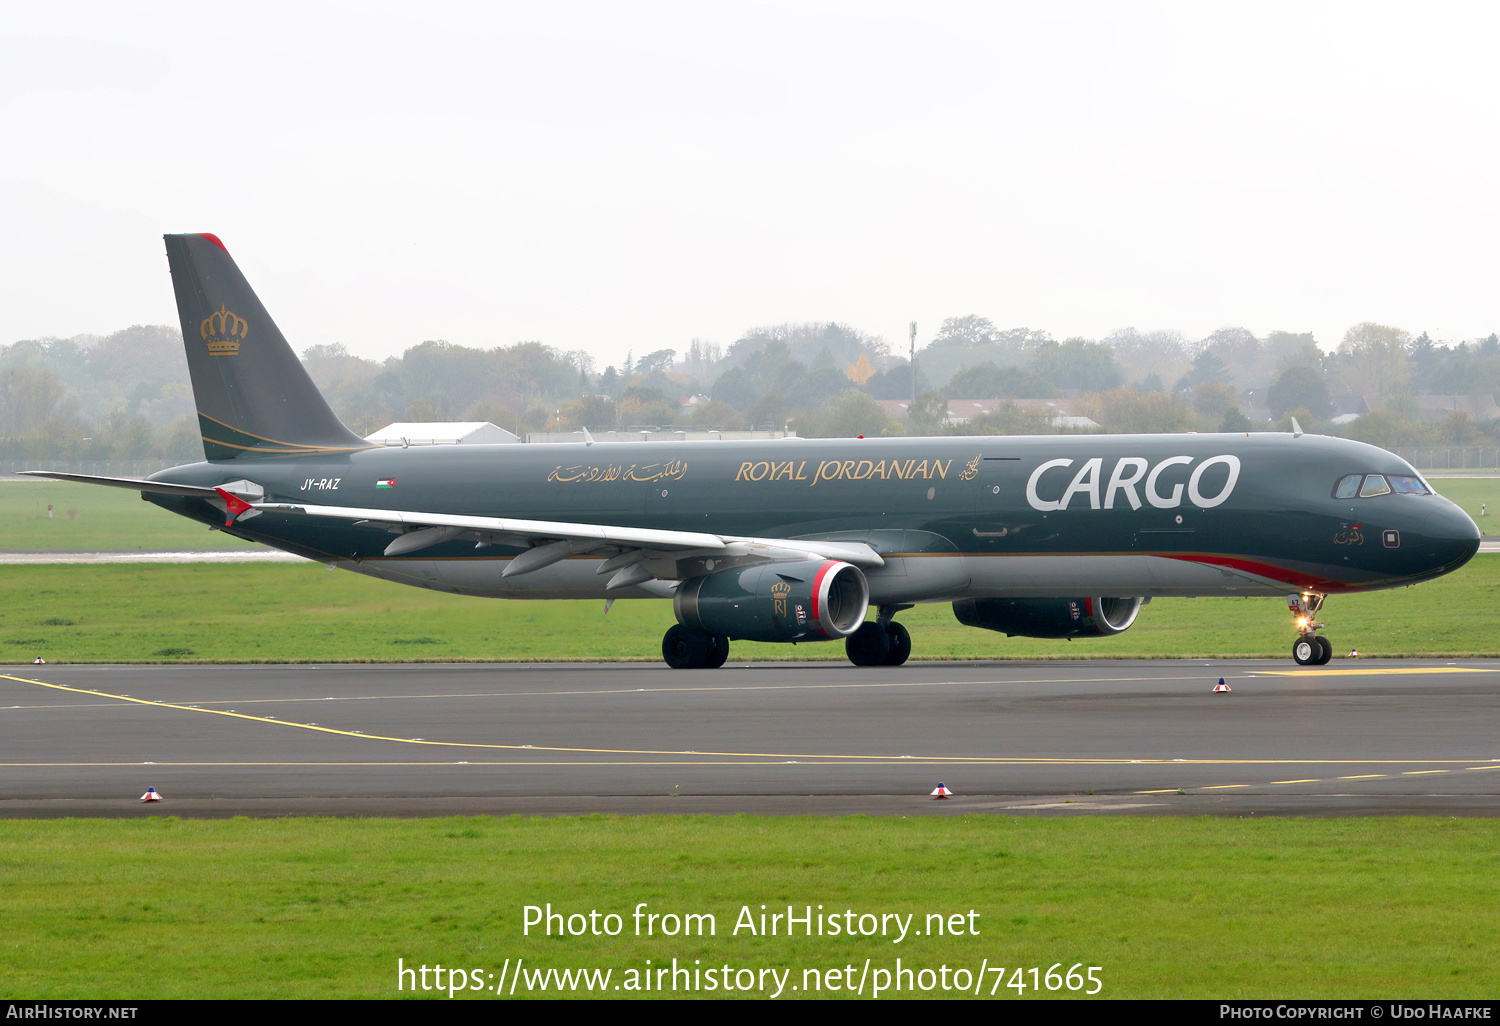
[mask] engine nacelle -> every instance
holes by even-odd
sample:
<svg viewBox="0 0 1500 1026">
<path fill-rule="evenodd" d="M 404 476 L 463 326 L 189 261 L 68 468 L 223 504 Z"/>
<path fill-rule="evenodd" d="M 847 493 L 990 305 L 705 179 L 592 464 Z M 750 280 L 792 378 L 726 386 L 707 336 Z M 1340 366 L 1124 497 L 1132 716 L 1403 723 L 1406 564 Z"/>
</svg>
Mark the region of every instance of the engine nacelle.
<svg viewBox="0 0 1500 1026">
<path fill-rule="evenodd" d="M 868 583 L 860 569 L 843 561 L 816 559 L 804 561 L 766 563 L 728 569 L 683 582 L 674 596 L 674 611 L 679 622 L 686 627 L 729 638 L 774 642 L 826 640 L 846 637 L 861 626 L 869 603 Z"/>
<path fill-rule="evenodd" d="M 963 624 L 1017 636 L 1040 638 L 1065 638 L 1089 636 L 1112 636 L 1123 632 L 1133 624 L 1144 601 L 1141 597 L 1092 597 L 1079 599 L 1018 599 L 988 598 L 953 601 L 954 616 Z"/>
</svg>

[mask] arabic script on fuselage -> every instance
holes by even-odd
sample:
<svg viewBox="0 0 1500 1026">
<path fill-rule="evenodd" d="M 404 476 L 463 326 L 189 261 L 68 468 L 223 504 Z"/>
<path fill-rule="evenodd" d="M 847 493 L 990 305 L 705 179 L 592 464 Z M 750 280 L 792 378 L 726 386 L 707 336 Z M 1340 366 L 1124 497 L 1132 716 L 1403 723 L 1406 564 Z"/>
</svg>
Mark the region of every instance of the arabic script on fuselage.
<svg viewBox="0 0 1500 1026">
<path fill-rule="evenodd" d="M 566 483 L 581 482 L 585 483 L 622 481 L 647 482 L 670 480 L 681 480 L 687 472 L 687 462 L 682 460 L 674 460 L 663 463 L 641 464 L 617 464 L 558 466 L 546 476 L 548 481 Z"/>
</svg>

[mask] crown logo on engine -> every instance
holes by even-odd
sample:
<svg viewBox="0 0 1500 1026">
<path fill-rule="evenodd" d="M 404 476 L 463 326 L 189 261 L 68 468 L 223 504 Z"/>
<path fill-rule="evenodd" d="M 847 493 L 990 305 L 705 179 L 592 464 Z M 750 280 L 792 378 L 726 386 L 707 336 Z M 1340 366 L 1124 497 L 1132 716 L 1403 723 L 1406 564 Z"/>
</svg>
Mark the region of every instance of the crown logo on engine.
<svg viewBox="0 0 1500 1026">
<path fill-rule="evenodd" d="M 775 616 L 786 617 L 786 602 L 791 590 L 791 585 L 782 579 L 771 586 Z"/>
<path fill-rule="evenodd" d="M 200 325 L 200 333 L 203 339 L 208 342 L 207 349 L 211 356 L 232 356 L 238 353 L 241 340 L 248 335 L 248 323 L 221 304 L 221 309 L 205 318 Z"/>
</svg>

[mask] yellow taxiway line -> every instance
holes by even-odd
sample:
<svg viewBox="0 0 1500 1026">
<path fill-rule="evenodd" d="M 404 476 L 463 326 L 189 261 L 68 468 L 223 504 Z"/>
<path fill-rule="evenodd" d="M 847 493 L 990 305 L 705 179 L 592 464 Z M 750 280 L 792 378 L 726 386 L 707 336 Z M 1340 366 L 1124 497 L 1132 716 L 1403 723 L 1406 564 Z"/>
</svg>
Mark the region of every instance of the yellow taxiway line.
<svg viewBox="0 0 1500 1026">
<path fill-rule="evenodd" d="M 517 752 L 526 751 L 596 755 L 673 757 L 692 756 L 719 764 L 725 759 L 774 760 L 787 763 L 801 760 L 866 764 L 935 763 L 951 764 L 1036 766 L 1119 765 L 1181 766 L 1198 765 L 1344 765 L 1359 766 L 1449 763 L 1469 763 L 1475 760 L 1445 759 L 1440 760 L 1288 759 L 1081 758 L 1075 757 L 856 754 L 790 753 L 680 750 L 640 750 L 433 740 L 380 735 L 247 714 L 231 710 L 159 701 L 2 674 L 0 678 L 40 687 L 147 707 L 222 717 L 349 738 L 420 746 Z M 1194 788 L 1200 790 L 1255 786 L 1249 783 Z M 68 763 L 20 763 L 0 765 L 72 765 Z M 1471 766 L 1467 769 L 1500 769 L 1500 766 Z M 1161 791 L 1143 791 L 1134 793 L 1170 793 L 1178 788 Z M 818 687 L 839 687 L 863 685 L 822 685 Z"/>
</svg>

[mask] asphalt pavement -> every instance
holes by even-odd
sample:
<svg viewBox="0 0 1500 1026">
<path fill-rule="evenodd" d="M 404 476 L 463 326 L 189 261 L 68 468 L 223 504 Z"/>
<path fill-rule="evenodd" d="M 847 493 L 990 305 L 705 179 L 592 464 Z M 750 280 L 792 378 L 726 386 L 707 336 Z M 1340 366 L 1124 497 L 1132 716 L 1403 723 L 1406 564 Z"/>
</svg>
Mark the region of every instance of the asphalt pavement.
<svg viewBox="0 0 1500 1026">
<path fill-rule="evenodd" d="M 1356 814 L 1495 815 L 1500 808 L 1500 661 L 1340 660 L 1325 668 L 1299 668 L 1288 660 L 921 663 L 869 670 L 841 664 L 733 664 L 715 671 L 671 671 L 653 664 L 504 664 L 89 666 L 0 667 L 0 815 L 366 815 L 655 813 L 1116 815 L 1121 814 L 1349 815 Z M 160 804 L 138 802 L 149 785 L 166 797 Z M 929 795 L 941 781 L 955 796 L 943 801 Z"/>
</svg>

